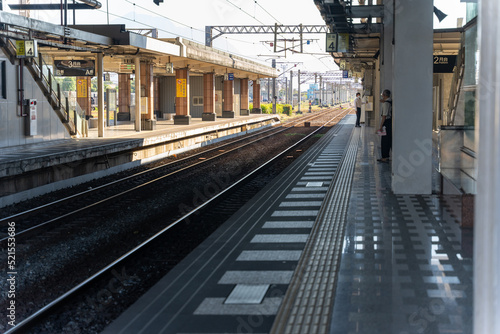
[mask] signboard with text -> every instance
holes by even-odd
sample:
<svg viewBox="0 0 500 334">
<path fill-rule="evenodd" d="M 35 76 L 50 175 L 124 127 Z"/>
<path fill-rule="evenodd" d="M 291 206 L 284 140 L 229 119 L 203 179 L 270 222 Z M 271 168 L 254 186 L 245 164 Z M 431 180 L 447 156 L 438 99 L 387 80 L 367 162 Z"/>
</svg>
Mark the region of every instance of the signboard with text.
<svg viewBox="0 0 500 334">
<path fill-rule="evenodd" d="M 177 79 L 176 82 L 176 97 L 180 97 L 183 98 L 187 97 L 187 80 L 185 79 Z"/>
<path fill-rule="evenodd" d="M 55 74 L 57 76 L 95 76 L 95 60 L 54 60 Z"/>
<path fill-rule="evenodd" d="M 38 56 L 37 43 L 37 41 L 33 40 L 16 40 L 16 54 L 17 58 L 30 58 Z"/>
<path fill-rule="evenodd" d="M 87 98 L 88 96 L 87 90 L 88 91 L 87 79 L 83 79 L 85 80 L 77 80 L 77 98 Z"/>
<path fill-rule="evenodd" d="M 337 34 L 333 33 L 326 33 L 326 52 L 337 52 Z"/>
<path fill-rule="evenodd" d="M 434 55 L 433 58 L 433 72 L 436 73 L 453 73 L 453 70 L 456 65 L 457 60 L 457 56 L 455 55 Z"/>
</svg>

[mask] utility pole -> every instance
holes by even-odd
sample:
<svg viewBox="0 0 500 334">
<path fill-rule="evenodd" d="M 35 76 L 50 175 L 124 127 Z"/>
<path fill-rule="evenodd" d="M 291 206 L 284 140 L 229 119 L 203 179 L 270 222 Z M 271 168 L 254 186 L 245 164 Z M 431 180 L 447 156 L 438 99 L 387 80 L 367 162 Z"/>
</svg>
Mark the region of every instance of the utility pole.
<svg viewBox="0 0 500 334">
<path fill-rule="evenodd" d="M 298 111 L 300 114 L 301 110 L 301 95 L 300 78 L 300 70 L 298 70 Z"/>
<path fill-rule="evenodd" d="M 276 109 L 277 100 L 276 91 L 276 78 L 273 77 L 272 82 L 272 102 L 273 100 L 272 109 L 273 109 L 271 113 L 276 114 L 277 110 Z M 274 59 L 272 59 L 272 68 L 276 68 L 276 60 Z"/>
<path fill-rule="evenodd" d="M 289 104 L 289 100 L 288 83 L 288 78 L 285 77 L 285 103 L 288 104 Z"/>
</svg>

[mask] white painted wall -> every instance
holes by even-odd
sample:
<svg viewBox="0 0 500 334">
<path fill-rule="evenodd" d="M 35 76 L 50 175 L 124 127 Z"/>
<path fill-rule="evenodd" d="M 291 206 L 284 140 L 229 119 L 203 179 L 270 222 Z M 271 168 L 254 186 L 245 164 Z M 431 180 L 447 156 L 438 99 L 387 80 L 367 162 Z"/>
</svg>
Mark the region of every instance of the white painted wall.
<svg viewBox="0 0 500 334">
<path fill-rule="evenodd" d="M 24 72 L 24 82 L 25 98 L 32 98 L 37 99 L 38 122 L 37 125 L 37 135 L 31 137 L 25 136 L 24 117 L 18 117 L 19 112 L 17 104 L 18 82 L 18 65 L 12 65 L 1 49 L 0 52 L 0 61 L 6 61 L 6 75 L 7 99 L 0 98 L 0 147 L 7 147 L 54 140 L 71 138 L 61 122 L 27 69 Z"/>
</svg>

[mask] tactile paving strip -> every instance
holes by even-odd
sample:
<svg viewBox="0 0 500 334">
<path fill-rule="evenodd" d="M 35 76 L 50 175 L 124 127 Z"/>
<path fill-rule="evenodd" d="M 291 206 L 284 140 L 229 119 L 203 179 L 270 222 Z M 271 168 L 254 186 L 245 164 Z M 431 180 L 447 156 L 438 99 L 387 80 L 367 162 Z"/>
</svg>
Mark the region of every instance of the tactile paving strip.
<svg viewBox="0 0 500 334">
<path fill-rule="evenodd" d="M 360 134 L 356 131 L 350 141 L 345 157 L 341 163 L 340 169 L 336 177 L 334 186 L 329 189 L 319 215 L 316 221 L 310 238 L 301 257 L 296 271 L 270 333 L 327 333 L 329 329 L 329 321 L 333 306 L 333 300 L 344 232 L 349 197 Z"/>
</svg>

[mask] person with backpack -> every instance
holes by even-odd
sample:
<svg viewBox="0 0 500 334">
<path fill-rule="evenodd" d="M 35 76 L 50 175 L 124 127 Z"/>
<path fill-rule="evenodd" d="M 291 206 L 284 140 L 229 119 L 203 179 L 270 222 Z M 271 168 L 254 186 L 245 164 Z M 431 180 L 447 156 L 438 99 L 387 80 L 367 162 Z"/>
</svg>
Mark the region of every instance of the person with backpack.
<svg viewBox="0 0 500 334">
<path fill-rule="evenodd" d="M 382 98 L 380 101 L 382 104 L 381 118 L 382 117 L 380 126 L 379 133 L 383 133 L 385 128 L 385 135 L 381 135 L 381 158 L 376 161 L 383 162 L 389 162 L 390 152 L 392 148 L 392 103 L 391 94 L 390 90 L 387 89 L 382 92 Z"/>
</svg>

